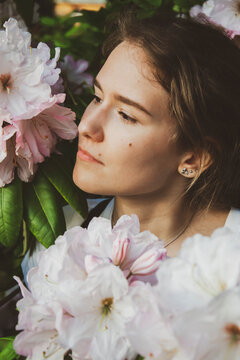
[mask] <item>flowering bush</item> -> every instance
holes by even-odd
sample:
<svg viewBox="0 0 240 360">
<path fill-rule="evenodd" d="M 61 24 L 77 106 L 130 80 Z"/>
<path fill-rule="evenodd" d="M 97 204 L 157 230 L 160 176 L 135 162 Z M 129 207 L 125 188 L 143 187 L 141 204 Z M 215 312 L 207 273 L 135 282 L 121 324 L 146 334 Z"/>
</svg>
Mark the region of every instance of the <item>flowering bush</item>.
<svg viewBox="0 0 240 360">
<path fill-rule="evenodd" d="M 91 221 L 87 230 L 80 227 L 74 227 L 56 240 L 55 244 L 40 254 L 37 268 L 30 269 L 28 276 L 29 292 L 17 277 L 24 298 L 18 302 L 19 318 L 17 330 L 24 330 L 15 338 L 14 347 L 17 353 L 28 356 L 28 360 L 50 358 L 63 359 L 65 354 L 71 351 L 73 359 L 103 359 L 116 360 L 135 359 L 138 353 L 148 359 L 189 360 L 222 359 L 237 360 L 240 355 L 240 249 L 239 234 L 225 228 L 219 229 L 209 238 L 198 234 L 185 241 L 177 257 L 171 259 L 166 257 L 166 252 L 161 241 L 148 231 L 140 233 L 138 217 L 123 215 L 112 229 L 110 220 L 95 218 Z"/>
</svg>

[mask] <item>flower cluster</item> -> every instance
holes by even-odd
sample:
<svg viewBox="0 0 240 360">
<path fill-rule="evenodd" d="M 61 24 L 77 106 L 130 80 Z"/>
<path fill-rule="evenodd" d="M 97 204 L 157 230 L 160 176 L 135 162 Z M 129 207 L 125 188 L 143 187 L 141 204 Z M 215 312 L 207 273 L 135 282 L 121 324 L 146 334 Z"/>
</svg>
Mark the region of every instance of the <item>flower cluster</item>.
<svg viewBox="0 0 240 360">
<path fill-rule="evenodd" d="M 65 352 L 71 349 L 73 359 L 107 359 L 112 360 L 133 359 L 137 356 L 126 335 L 126 323 L 132 319 L 135 313 L 135 304 L 133 300 L 137 292 L 142 293 L 139 284 L 146 282 L 156 283 L 156 271 L 166 255 L 166 251 L 163 247 L 163 243 L 154 235 L 147 231 L 141 233 L 138 219 L 134 214 L 130 217 L 125 215 L 120 218 L 112 230 L 110 220 L 102 218 L 95 218 L 91 221 L 87 230 L 76 226 L 57 239 L 55 244 L 40 254 L 38 267 L 30 270 L 28 276 L 29 292 L 17 278 L 22 290 L 23 299 L 18 302 L 17 306 L 20 312 L 17 330 L 24 330 L 16 338 L 14 344 L 15 350 L 29 359 L 43 359 L 47 353 L 49 359 L 57 354 L 57 359 L 62 359 Z"/>
<path fill-rule="evenodd" d="M 10 183 L 14 177 L 14 171 L 17 167 L 18 176 L 24 181 L 29 181 L 36 170 L 37 164 L 41 162 L 54 151 L 58 137 L 65 139 L 74 139 L 77 134 L 77 127 L 74 121 L 76 116 L 70 109 L 57 105 L 65 101 L 65 93 L 52 94 L 52 86 L 58 81 L 60 69 L 56 67 L 60 52 L 59 48 L 55 48 L 55 57 L 50 60 L 50 49 L 45 43 L 39 43 L 36 49 L 31 47 L 31 34 L 21 29 L 15 19 L 11 18 L 4 24 L 5 30 L 0 31 L 0 54 L 1 58 L 0 69 L 0 186 Z"/>
<path fill-rule="evenodd" d="M 144 300 L 137 300 L 139 310 L 137 314 L 127 326 L 128 337 L 135 350 L 147 359 L 198 360 L 211 360 L 215 359 L 222 360 L 236 360 L 240 358 L 240 232 L 233 232 L 227 228 L 216 229 L 210 238 L 198 234 L 185 240 L 179 254 L 175 257 L 163 262 L 157 272 L 157 286 L 145 288 Z"/>
<path fill-rule="evenodd" d="M 116 360 L 135 359 L 138 353 L 146 359 L 165 360 L 206 360 L 219 359 L 238 360 L 240 355 L 240 234 L 225 228 L 216 230 L 210 238 L 197 235 L 185 241 L 177 257 L 168 259 L 162 243 L 156 236 L 147 231 L 140 232 L 138 217 L 123 215 L 112 229 L 110 220 L 95 217 L 90 223 L 88 229 L 74 227 L 56 240 L 55 244 L 40 254 L 38 267 L 31 269 L 28 275 L 29 292 L 17 277 L 23 297 L 17 304 L 19 315 L 17 330 L 22 330 L 13 343 L 16 352 L 25 356 L 30 360 L 47 358 L 60 360 L 70 351 L 74 360 Z"/>
<path fill-rule="evenodd" d="M 198 5 L 193 6 L 190 11 L 190 17 L 203 17 L 207 19 L 211 22 L 221 26 L 225 28 L 229 36 L 233 39 L 236 35 L 240 35 L 240 0 L 206 0 L 202 6 Z"/>
</svg>

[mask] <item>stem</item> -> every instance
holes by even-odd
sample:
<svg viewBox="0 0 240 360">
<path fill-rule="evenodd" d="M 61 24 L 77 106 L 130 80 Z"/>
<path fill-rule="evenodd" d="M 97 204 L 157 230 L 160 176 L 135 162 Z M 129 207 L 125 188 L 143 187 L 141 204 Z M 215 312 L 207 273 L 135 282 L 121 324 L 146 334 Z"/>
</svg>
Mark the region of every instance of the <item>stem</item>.
<svg viewBox="0 0 240 360">
<path fill-rule="evenodd" d="M 67 93 L 68 93 L 71 98 L 72 101 L 75 106 L 79 105 L 78 104 L 75 99 L 72 93 L 69 88 L 66 88 Z"/>
</svg>

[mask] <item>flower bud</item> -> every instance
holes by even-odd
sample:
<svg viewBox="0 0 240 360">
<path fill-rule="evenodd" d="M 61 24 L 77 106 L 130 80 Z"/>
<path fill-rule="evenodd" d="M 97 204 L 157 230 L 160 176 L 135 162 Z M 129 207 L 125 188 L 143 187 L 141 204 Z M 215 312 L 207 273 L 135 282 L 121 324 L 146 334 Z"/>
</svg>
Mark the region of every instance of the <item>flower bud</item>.
<svg viewBox="0 0 240 360">
<path fill-rule="evenodd" d="M 130 274 L 135 275 L 149 275 L 155 272 L 156 272 L 159 267 L 161 261 L 165 258 L 167 253 L 166 249 L 160 248 L 162 249 L 156 248 L 154 248 L 147 251 L 139 257 L 139 258 L 135 260 L 130 269 Z"/>
<path fill-rule="evenodd" d="M 113 264 L 117 266 L 121 264 L 124 260 L 126 256 L 127 250 L 130 243 L 130 240 L 128 239 L 117 239 L 113 241 L 112 259 Z"/>
</svg>

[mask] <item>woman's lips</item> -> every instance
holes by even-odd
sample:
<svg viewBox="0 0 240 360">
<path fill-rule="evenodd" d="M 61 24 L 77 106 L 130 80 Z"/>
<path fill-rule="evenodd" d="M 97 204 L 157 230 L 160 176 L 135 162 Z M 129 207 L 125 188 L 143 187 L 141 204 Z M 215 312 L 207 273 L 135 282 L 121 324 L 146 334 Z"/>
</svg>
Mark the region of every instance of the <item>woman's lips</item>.
<svg viewBox="0 0 240 360">
<path fill-rule="evenodd" d="M 77 156 L 82 160 L 91 162 L 95 162 L 99 163 L 103 165 L 103 163 L 92 156 L 91 154 L 84 150 L 80 147 L 79 146 Z"/>
</svg>

